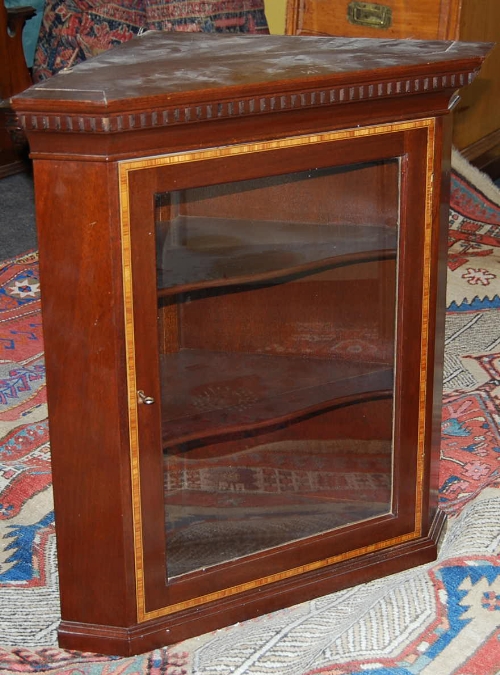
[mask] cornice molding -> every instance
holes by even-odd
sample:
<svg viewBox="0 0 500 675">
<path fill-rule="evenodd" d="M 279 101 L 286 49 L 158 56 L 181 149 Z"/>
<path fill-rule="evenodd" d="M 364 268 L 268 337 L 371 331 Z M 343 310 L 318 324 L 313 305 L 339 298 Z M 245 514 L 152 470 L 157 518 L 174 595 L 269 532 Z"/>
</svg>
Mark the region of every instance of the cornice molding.
<svg viewBox="0 0 500 675">
<path fill-rule="evenodd" d="M 59 114 L 54 112 L 27 112 L 19 111 L 19 123 L 26 132 L 44 132 L 107 134 L 130 132 L 225 119 L 232 119 L 265 114 L 358 102 L 458 89 L 472 82 L 476 75 L 474 71 L 453 74 L 387 79 L 380 82 L 317 88 L 299 92 L 288 92 L 259 96 L 237 97 L 233 99 L 184 105 L 164 106 L 144 111 L 121 112 L 107 115 L 88 113 Z"/>
</svg>

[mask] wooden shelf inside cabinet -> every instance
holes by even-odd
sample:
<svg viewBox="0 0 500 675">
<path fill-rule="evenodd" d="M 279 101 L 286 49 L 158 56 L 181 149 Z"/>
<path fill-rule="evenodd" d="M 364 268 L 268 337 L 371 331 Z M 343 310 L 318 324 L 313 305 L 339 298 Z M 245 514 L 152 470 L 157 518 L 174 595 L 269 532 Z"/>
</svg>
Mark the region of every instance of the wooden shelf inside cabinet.
<svg viewBox="0 0 500 675">
<path fill-rule="evenodd" d="M 130 656 L 434 559 L 444 519 L 437 502 L 446 265 L 447 200 L 451 149 L 449 110 L 457 89 L 472 83 L 490 47 L 479 43 L 274 36 L 188 34 L 151 31 L 20 93 L 12 102 L 29 141 L 34 164 L 48 398 L 61 601 L 60 645 L 69 649 Z"/>
<path fill-rule="evenodd" d="M 166 296 L 195 289 L 283 279 L 291 275 L 307 271 L 312 273 L 338 266 L 370 261 L 396 258 L 397 232 L 396 227 L 349 224 L 345 225 L 320 225 L 312 223 L 304 223 L 223 219 L 187 217 L 178 216 L 174 221 L 158 224 L 163 242 L 158 257 L 160 265 L 158 272 L 158 296 Z"/>
<path fill-rule="evenodd" d="M 393 373 L 390 364 L 351 363 L 337 359 L 330 360 L 288 356 L 273 356 L 262 354 L 231 354 L 198 350 L 183 350 L 177 353 L 161 356 L 161 375 L 166 393 L 162 402 L 163 446 L 181 452 L 188 448 L 176 446 L 193 441 L 249 432 L 291 422 L 349 402 L 367 400 L 390 394 Z"/>
</svg>

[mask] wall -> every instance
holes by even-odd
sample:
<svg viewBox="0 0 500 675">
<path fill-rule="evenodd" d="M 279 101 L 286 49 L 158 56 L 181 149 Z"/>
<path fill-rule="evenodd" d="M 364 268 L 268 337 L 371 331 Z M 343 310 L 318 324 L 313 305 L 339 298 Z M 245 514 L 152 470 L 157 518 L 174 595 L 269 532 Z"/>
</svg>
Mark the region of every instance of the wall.
<svg viewBox="0 0 500 675">
<path fill-rule="evenodd" d="M 265 10 L 271 34 L 283 34 L 285 29 L 286 0 L 265 0 Z"/>
</svg>

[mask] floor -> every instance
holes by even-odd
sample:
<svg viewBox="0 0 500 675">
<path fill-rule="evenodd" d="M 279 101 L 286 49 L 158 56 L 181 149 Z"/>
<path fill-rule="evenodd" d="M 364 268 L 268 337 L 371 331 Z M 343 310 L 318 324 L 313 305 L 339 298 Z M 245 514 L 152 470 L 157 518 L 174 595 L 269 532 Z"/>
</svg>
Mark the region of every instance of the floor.
<svg viewBox="0 0 500 675">
<path fill-rule="evenodd" d="M 35 221 L 33 178 L 26 173 L 20 173 L 0 180 L 0 261 L 9 259 L 37 248 L 37 241 Z"/>
</svg>

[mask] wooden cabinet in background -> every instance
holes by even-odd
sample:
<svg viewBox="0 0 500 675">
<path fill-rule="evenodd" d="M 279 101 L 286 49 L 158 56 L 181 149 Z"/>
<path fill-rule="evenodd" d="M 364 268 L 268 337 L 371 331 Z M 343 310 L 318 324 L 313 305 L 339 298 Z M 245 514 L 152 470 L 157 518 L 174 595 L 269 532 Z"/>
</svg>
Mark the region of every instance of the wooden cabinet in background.
<svg viewBox="0 0 500 675">
<path fill-rule="evenodd" d="M 59 637 L 62 647 L 121 654 L 145 651 L 433 559 L 444 516 L 437 508 L 450 154 L 449 103 L 457 88 L 472 82 L 489 47 L 480 44 L 396 42 L 271 36 L 223 36 L 150 32 L 21 93 L 13 102 L 30 142 L 34 166 L 62 620 Z"/>
<path fill-rule="evenodd" d="M 25 170 L 27 166 L 27 148 L 24 136 L 17 127 L 16 118 L 9 101 L 10 97 L 28 87 L 33 83 L 25 60 L 22 43 L 22 31 L 25 23 L 36 11 L 31 7 L 16 7 L 7 9 L 3 0 L 0 0 L 0 178 Z"/>
<path fill-rule="evenodd" d="M 286 33 L 290 34 L 307 35 L 329 35 L 353 37 L 441 40 L 481 41 L 500 43 L 500 0 L 381 0 L 377 2 L 362 2 L 354 0 L 288 0 Z M 479 76 L 471 87 L 461 93 L 461 99 L 454 113 L 453 142 L 467 158 L 494 175 L 500 175 L 500 44 L 497 44 L 485 63 Z"/>
</svg>

